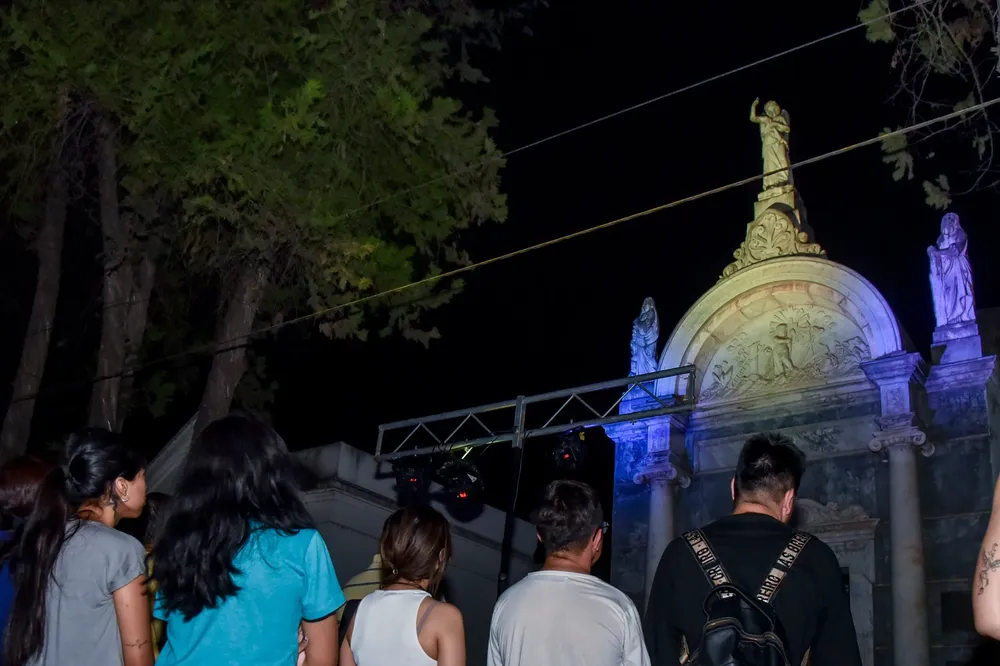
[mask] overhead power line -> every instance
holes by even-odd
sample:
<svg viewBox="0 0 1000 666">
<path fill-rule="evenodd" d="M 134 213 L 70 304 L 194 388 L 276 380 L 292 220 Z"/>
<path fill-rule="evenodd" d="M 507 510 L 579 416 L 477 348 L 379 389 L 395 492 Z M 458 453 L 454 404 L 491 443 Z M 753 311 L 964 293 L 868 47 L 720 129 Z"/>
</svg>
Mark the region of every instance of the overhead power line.
<svg viewBox="0 0 1000 666">
<path fill-rule="evenodd" d="M 669 92 L 654 97 L 547 136 L 492 157 L 443 174 L 437 177 L 382 197 L 342 213 L 336 219 L 343 219 L 376 206 L 446 180 L 452 179 L 486 165 L 534 148 L 576 132 L 700 87 L 780 58 L 881 21 L 889 20 L 899 14 L 921 6 L 934 0 L 919 0 L 910 5 L 863 22 L 858 23 L 804 43 L 712 76 Z"/>
<path fill-rule="evenodd" d="M 249 339 L 295 324 L 304 322 L 443 280 L 561 243 L 712 196 L 759 181 L 768 176 L 786 171 L 782 169 L 750 177 L 621 217 L 587 228 L 454 269 L 307 314 L 253 330 L 247 335 L 195 347 L 146 362 L 125 372 L 96 377 L 89 381 L 87 385 L 122 376 L 128 376 L 150 367 L 200 353 L 220 353 L 246 345 Z M 898 129 L 791 164 L 787 170 L 792 170 L 827 160 L 855 150 L 879 143 L 890 137 L 900 136 L 988 108 L 1000 102 L 1000 96 L 987 101 Z M 12 398 L 12 403 L 37 398 L 41 392 Z M 81 385 L 78 381 L 71 386 Z"/>
</svg>

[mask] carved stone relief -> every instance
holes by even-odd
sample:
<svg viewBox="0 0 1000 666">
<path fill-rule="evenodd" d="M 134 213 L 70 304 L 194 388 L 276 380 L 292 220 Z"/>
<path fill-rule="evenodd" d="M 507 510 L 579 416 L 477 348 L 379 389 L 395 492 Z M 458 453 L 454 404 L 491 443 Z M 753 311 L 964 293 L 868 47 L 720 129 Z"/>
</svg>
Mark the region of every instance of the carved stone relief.
<svg viewBox="0 0 1000 666">
<path fill-rule="evenodd" d="M 841 508 L 837 503 L 822 504 L 814 500 L 799 497 L 796 501 L 796 510 L 800 526 L 806 529 L 870 520 L 871 518 L 862 507 L 854 505 Z"/>
<path fill-rule="evenodd" d="M 739 398 L 747 395 L 801 387 L 822 382 L 858 371 L 861 363 L 870 359 L 869 346 L 855 325 L 842 316 L 834 316 L 827 310 L 814 306 L 782 308 L 745 325 L 713 359 L 710 374 L 700 397 L 705 400 Z"/>
<path fill-rule="evenodd" d="M 821 453 L 833 453 L 837 451 L 837 438 L 841 433 L 840 429 L 833 427 L 821 427 L 815 429 L 797 433 L 792 436 L 798 446 L 808 452 Z"/>
<path fill-rule="evenodd" d="M 751 265 L 777 257 L 803 254 L 825 256 L 825 252 L 818 244 L 810 242 L 809 235 L 798 226 L 791 216 L 776 208 L 769 208 L 759 215 L 755 221 L 749 225 L 745 240 L 733 254 L 736 261 L 726 266 L 720 279 L 725 279 L 736 272 Z"/>
</svg>

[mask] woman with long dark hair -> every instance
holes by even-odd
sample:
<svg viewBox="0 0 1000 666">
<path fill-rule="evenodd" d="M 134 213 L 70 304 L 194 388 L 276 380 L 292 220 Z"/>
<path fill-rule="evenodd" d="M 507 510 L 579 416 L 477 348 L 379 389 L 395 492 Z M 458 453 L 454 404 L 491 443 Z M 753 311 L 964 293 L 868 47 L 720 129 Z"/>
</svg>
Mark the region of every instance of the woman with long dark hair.
<svg viewBox="0 0 1000 666">
<path fill-rule="evenodd" d="M 173 495 L 170 512 L 153 548 L 154 577 L 158 587 L 155 615 L 167 623 L 167 638 L 156 666 L 195 665 L 294 666 L 298 653 L 297 628 L 301 621 L 306 639 L 304 663 L 308 666 L 334 666 L 337 654 L 337 626 L 335 612 L 345 602 L 327 547 L 301 500 L 289 454 L 281 438 L 268 426 L 244 417 L 232 416 L 210 423 L 192 445 L 179 486 Z"/>
<path fill-rule="evenodd" d="M 152 662 L 148 608 L 145 596 L 145 549 L 136 539 L 113 528 L 119 519 L 139 516 L 145 501 L 144 460 L 117 435 L 100 429 L 85 429 L 68 438 L 62 464 L 47 474 L 40 486 L 31 512 L 12 539 L 0 546 L 0 559 L 9 567 L 14 589 L 14 600 L 3 644 L 3 666 L 116 666 L 150 666 Z"/>
<path fill-rule="evenodd" d="M 385 521 L 380 542 L 380 552 L 383 576 L 380 590 L 370 593 L 362 599 L 348 628 L 346 640 L 341 647 L 341 666 L 465 666 L 466 658 L 464 627 L 461 612 L 454 605 L 434 600 L 452 553 L 450 525 L 442 514 L 429 506 L 413 505 L 396 511 Z"/>
<path fill-rule="evenodd" d="M 9 461 L 0 468 L 0 541 L 8 541 L 16 530 L 22 527 L 30 514 L 41 483 L 51 469 L 51 465 L 27 456 L 20 456 Z M 8 565 L 4 564 L 0 572 L 0 633 L 6 629 L 14 595 L 14 589 Z"/>
</svg>

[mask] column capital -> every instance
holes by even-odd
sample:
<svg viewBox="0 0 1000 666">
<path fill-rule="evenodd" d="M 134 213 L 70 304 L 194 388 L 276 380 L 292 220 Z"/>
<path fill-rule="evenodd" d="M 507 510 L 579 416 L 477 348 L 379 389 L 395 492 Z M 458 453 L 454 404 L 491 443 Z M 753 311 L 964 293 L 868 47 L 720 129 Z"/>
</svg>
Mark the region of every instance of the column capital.
<svg viewBox="0 0 1000 666">
<path fill-rule="evenodd" d="M 895 448 L 910 449 L 916 446 L 925 457 L 933 455 L 935 448 L 933 444 L 927 441 L 927 437 L 917 424 L 916 416 L 912 413 L 900 413 L 877 417 L 876 420 L 881 430 L 875 433 L 869 444 L 869 449 L 876 453 L 884 449 Z"/>
<path fill-rule="evenodd" d="M 639 468 L 633 476 L 634 484 L 641 485 L 647 483 L 663 482 L 667 483 L 674 482 L 681 488 L 686 488 L 690 486 L 691 479 L 689 474 L 672 462 L 668 451 L 661 451 L 647 455 L 640 464 Z"/>
</svg>

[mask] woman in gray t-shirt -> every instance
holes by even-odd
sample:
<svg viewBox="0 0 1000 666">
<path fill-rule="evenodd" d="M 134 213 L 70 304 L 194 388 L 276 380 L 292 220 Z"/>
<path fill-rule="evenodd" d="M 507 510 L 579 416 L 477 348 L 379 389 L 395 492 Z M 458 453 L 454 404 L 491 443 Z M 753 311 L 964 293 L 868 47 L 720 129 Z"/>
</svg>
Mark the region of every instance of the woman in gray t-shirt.
<svg viewBox="0 0 1000 666">
<path fill-rule="evenodd" d="M 145 593 L 145 549 L 137 540 L 113 528 L 120 518 L 138 517 L 146 500 L 144 460 L 117 435 L 100 429 L 86 429 L 68 438 L 63 464 L 53 470 L 43 481 L 34 508 L 24 527 L 0 547 L 0 562 L 9 565 L 15 592 L 9 623 L 3 636 L 3 666 L 151 666 L 153 662 L 149 618 L 150 605 Z"/>
</svg>

